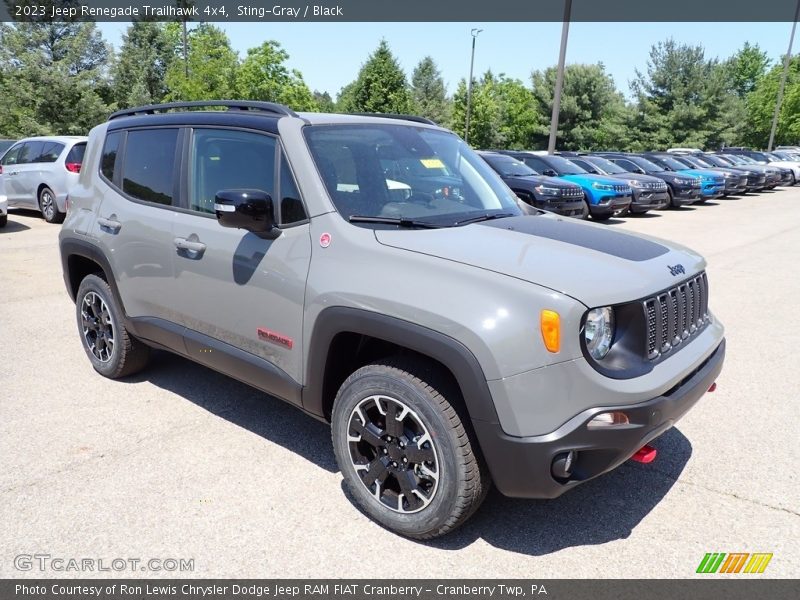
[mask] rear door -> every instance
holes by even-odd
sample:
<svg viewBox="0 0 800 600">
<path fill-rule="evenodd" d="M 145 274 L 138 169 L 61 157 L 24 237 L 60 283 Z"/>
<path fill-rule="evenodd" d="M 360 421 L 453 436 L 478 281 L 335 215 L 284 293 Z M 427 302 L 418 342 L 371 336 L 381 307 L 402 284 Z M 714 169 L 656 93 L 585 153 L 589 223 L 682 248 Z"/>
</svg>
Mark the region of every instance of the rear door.
<svg viewBox="0 0 800 600">
<path fill-rule="evenodd" d="M 194 359 L 220 369 L 221 356 L 214 357 L 214 351 L 230 352 L 249 364 L 270 363 L 297 382 L 302 381 L 302 329 L 305 286 L 311 255 L 309 224 L 290 166 L 282 156 L 277 137 L 259 132 L 226 129 L 196 128 L 188 141 L 185 210 L 176 214 L 174 226 L 175 240 L 191 243 L 197 250 L 173 248 L 176 291 L 175 309 L 180 323 L 187 328 L 187 348 Z M 214 210 L 214 198 L 219 191 L 229 189 L 260 189 L 273 198 L 276 219 L 283 231 L 276 240 L 264 239 L 246 230 L 222 228 L 217 221 Z M 249 382 L 263 388 L 258 381 Z"/>
<path fill-rule="evenodd" d="M 17 175 L 17 166 L 20 154 L 25 143 L 18 143 L 13 146 L 5 153 L 0 161 L 0 167 L 2 167 L 2 173 L 0 173 L 0 195 L 5 195 L 9 201 L 9 205 L 13 206 L 17 199 L 18 194 L 13 184 L 14 179 Z"/>
<path fill-rule="evenodd" d="M 173 236 L 172 225 L 177 195 L 179 154 L 181 129 L 170 127 L 109 132 L 105 139 L 99 166 L 100 171 L 97 192 L 102 194 L 102 201 L 96 213 L 92 233 L 103 248 L 103 253 L 110 262 L 127 315 L 152 326 L 153 331 L 168 329 L 175 316 L 171 308 Z M 180 333 L 175 333 L 169 340 L 180 339 Z M 153 341 L 164 342 L 160 337 L 152 337 Z"/>
</svg>

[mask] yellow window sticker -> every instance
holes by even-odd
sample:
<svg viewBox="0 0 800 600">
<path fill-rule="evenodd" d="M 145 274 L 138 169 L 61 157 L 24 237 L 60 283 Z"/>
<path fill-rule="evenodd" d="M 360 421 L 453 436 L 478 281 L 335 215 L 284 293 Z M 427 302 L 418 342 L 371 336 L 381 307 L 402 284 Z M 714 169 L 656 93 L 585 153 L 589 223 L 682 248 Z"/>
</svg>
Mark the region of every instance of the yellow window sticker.
<svg viewBox="0 0 800 600">
<path fill-rule="evenodd" d="M 420 159 L 421 164 L 425 167 L 429 169 L 441 169 L 445 168 L 444 163 L 438 158 L 427 158 L 425 159 Z"/>
</svg>

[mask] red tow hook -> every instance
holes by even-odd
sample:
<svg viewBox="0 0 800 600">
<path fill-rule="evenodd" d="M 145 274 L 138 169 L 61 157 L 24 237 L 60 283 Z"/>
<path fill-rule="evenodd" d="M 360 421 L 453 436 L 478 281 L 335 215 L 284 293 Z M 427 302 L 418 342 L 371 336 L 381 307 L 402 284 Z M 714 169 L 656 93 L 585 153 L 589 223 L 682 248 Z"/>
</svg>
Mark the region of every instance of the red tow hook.
<svg viewBox="0 0 800 600">
<path fill-rule="evenodd" d="M 716 382 L 715 382 L 711 384 L 707 391 L 709 392 L 713 392 L 716 390 L 717 386 Z"/>
<path fill-rule="evenodd" d="M 649 445 L 645 445 L 636 452 L 631 458 L 633 460 L 640 463 L 648 464 L 654 461 L 657 455 L 657 449 Z"/>
</svg>

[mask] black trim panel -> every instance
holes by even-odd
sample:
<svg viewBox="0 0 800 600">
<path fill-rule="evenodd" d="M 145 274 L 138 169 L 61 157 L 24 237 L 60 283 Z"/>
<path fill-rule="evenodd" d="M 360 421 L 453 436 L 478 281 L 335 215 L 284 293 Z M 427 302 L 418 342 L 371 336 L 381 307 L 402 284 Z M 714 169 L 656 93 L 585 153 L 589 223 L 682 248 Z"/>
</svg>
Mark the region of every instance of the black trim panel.
<svg viewBox="0 0 800 600">
<path fill-rule="evenodd" d="M 135 336 L 145 341 L 174 352 L 271 395 L 296 405 L 301 406 L 301 392 L 302 386 L 289 375 L 269 361 L 199 332 L 184 327 L 169 321 L 152 317 L 136 317 L 127 319 L 127 326 Z"/>
<path fill-rule="evenodd" d="M 669 251 L 667 247 L 638 237 L 616 232 L 606 229 L 584 227 L 582 224 L 564 220 L 540 219 L 528 219 L 524 217 L 513 217 L 504 219 L 480 223 L 481 226 L 509 229 L 520 233 L 549 239 L 578 246 L 624 259 L 637 262 L 650 260 L 665 254 Z M 617 199 L 613 199 L 610 206 L 590 205 L 592 213 L 605 214 L 625 207 L 616 205 Z"/>
<path fill-rule="evenodd" d="M 332 307 L 323 310 L 317 317 L 309 344 L 309 352 L 306 368 L 306 384 L 302 393 L 303 407 L 308 412 L 323 417 L 325 401 L 323 387 L 328 351 L 335 336 L 341 333 L 352 333 L 365 335 L 392 343 L 430 357 L 440 362 L 453 373 L 461 389 L 467 408 L 472 419 L 497 423 L 498 419 L 486 379 L 477 360 L 470 350 L 460 342 L 441 333 L 407 321 L 366 310 L 344 307 Z"/>
</svg>

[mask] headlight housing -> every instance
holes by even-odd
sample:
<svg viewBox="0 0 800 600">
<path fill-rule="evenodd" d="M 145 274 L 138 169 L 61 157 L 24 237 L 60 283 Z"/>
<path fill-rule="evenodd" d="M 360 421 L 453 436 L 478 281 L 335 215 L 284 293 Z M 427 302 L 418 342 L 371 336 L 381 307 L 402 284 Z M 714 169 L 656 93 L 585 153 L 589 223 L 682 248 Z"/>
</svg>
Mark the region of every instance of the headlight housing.
<svg viewBox="0 0 800 600">
<path fill-rule="evenodd" d="M 543 185 L 534 186 L 534 190 L 541 195 L 546 196 L 556 196 L 560 195 L 560 189 L 555 187 L 550 187 Z"/>
<path fill-rule="evenodd" d="M 639 188 L 643 188 L 644 186 L 643 182 L 642 182 L 638 180 L 632 179 L 627 181 L 627 182 L 630 187 L 638 189 Z"/>
<path fill-rule="evenodd" d="M 611 307 L 602 307 L 590 310 L 587 314 L 584 329 L 584 340 L 589 354 L 596 360 L 600 360 L 604 358 L 610 349 L 614 336 L 615 331 L 614 312 Z"/>
<path fill-rule="evenodd" d="M 613 185 L 600 183 L 598 182 L 594 182 L 593 184 L 592 182 L 592 187 L 597 190 L 606 191 L 613 191 Z"/>
</svg>

